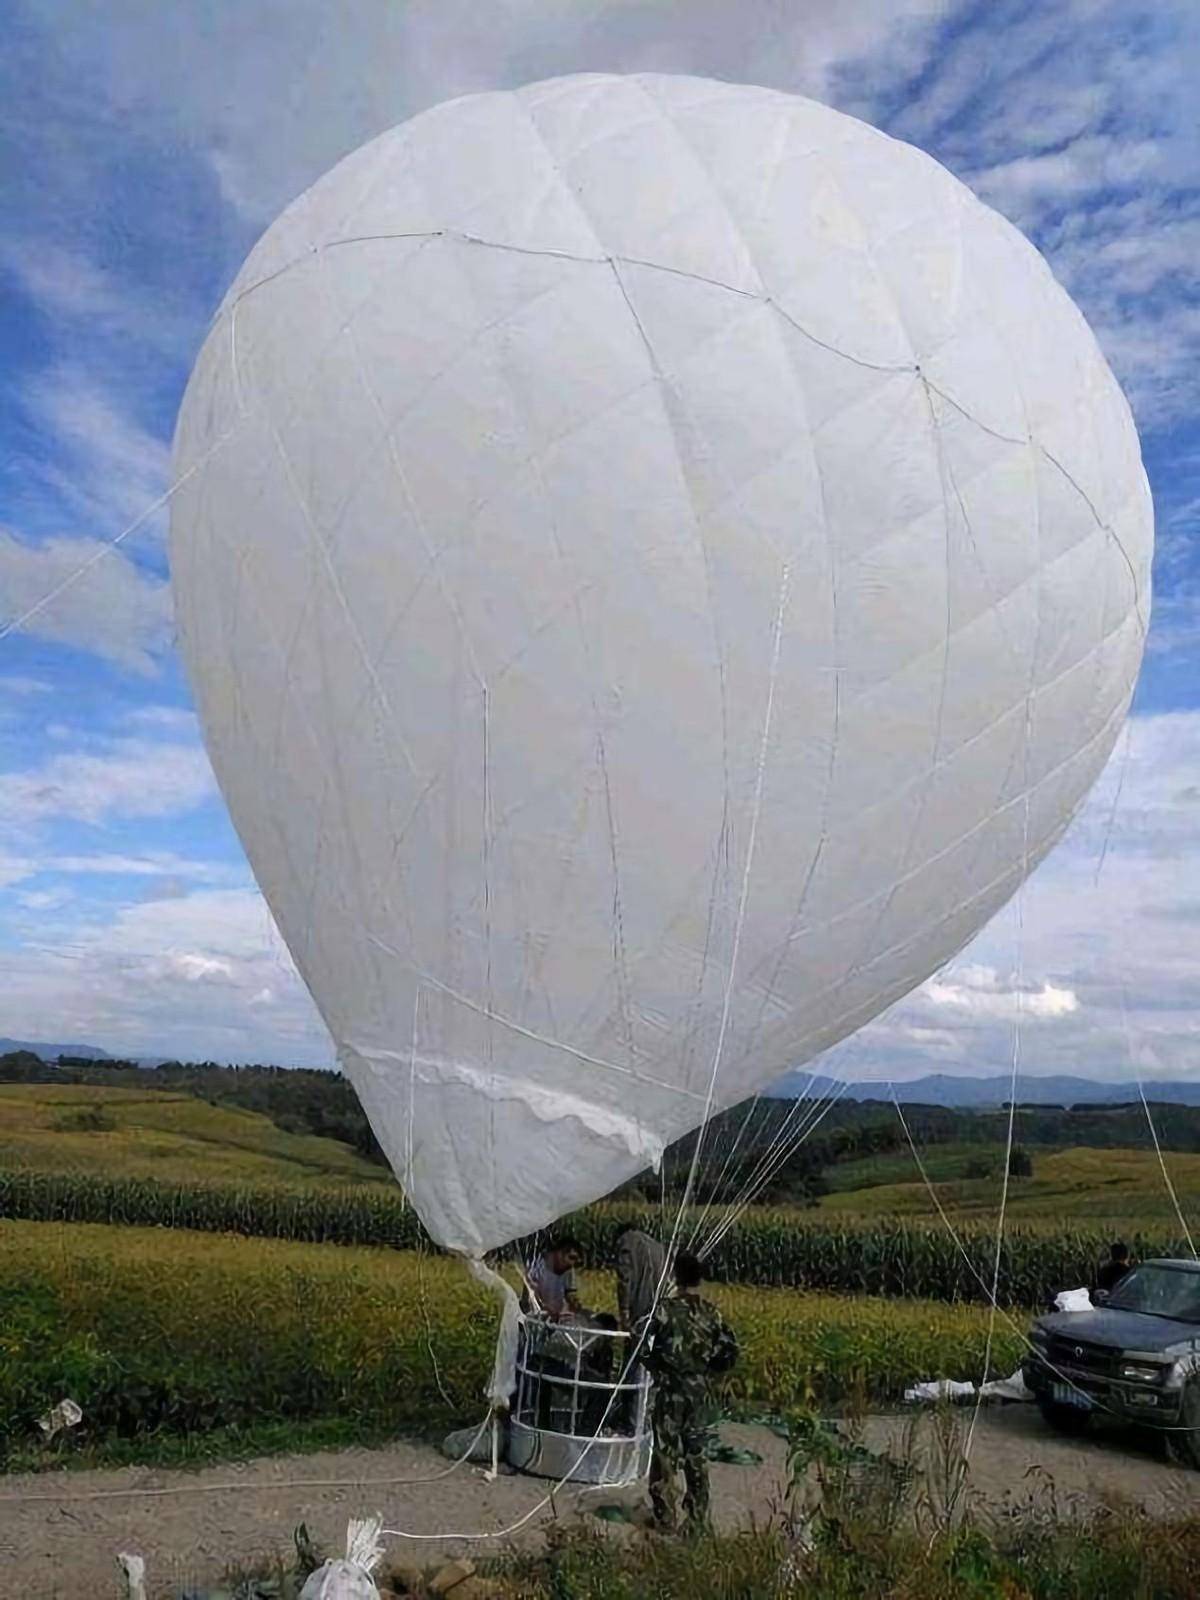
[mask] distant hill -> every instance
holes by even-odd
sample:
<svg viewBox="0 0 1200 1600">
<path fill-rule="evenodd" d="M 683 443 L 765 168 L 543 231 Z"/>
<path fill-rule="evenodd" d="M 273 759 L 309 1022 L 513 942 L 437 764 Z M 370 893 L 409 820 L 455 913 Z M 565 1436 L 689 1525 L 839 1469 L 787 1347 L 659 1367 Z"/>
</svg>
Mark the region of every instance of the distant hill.
<svg viewBox="0 0 1200 1600">
<path fill-rule="evenodd" d="M 977 1078 L 935 1074 L 895 1084 L 895 1095 L 902 1103 L 957 1108 L 995 1108 L 1009 1101 L 1012 1083 L 1008 1074 Z M 1065 1105 L 1127 1104 L 1141 1100 L 1137 1082 L 1105 1082 L 1069 1075 L 1032 1075 L 1020 1075 L 1017 1088 L 1018 1104 Z M 776 1098 L 824 1098 L 841 1089 L 840 1081 L 826 1077 L 812 1080 L 808 1074 L 798 1070 L 785 1076 L 769 1093 Z M 1200 1106 L 1200 1081 L 1145 1081 L 1146 1097 L 1150 1102 Z M 856 1084 L 852 1081 L 845 1086 L 841 1097 L 861 1101 L 890 1101 L 893 1095 L 889 1085 L 877 1082 Z"/>
<path fill-rule="evenodd" d="M 0 1037 L 0 1055 L 21 1052 L 31 1052 L 44 1061 L 55 1061 L 61 1055 L 77 1058 L 101 1061 L 113 1059 L 107 1051 L 89 1044 L 32 1042 Z"/>
<path fill-rule="evenodd" d="M 232 1105 L 213 1105 L 190 1093 L 153 1087 L 133 1088 L 64 1082 L 49 1084 L 0 1084 L 0 1171 L 13 1170 L 240 1186 L 339 1187 L 388 1184 L 390 1174 L 340 1140 L 286 1131 L 262 1114 Z"/>
</svg>

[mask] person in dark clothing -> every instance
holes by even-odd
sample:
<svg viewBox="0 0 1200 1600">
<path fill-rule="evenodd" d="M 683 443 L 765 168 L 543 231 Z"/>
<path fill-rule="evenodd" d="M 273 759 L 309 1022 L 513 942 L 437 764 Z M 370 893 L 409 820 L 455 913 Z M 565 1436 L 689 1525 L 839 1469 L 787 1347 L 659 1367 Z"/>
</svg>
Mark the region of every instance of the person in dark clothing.
<svg viewBox="0 0 1200 1600">
<path fill-rule="evenodd" d="M 690 1254 L 680 1253 L 674 1263 L 675 1293 L 659 1303 L 651 1323 L 651 1342 L 645 1363 L 654 1380 L 652 1404 L 653 1450 L 649 1486 L 655 1524 L 666 1531 L 676 1526 L 676 1475 L 682 1471 L 686 1488 L 684 1508 L 690 1528 L 699 1531 L 708 1525 L 709 1489 L 705 1452 L 710 1410 L 709 1384 L 712 1376 L 729 1371 L 738 1357 L 737 1339 L 717 1308 L 697 1293 L 703 1276 L 700 1261 Z"/>
<path fill-rule="evenodd" d="M 614 1341 L 602 1335 L 617 1331 L 617 1319 L 608 1313 L 601 1313 L 590 1318 L 590 1325 L 601 1332 L 601 1337 L 592 1339 L 584 1348 L 580 1366 L 580 1377 L 590 1383 L 611 1384 L 614 1380 Z M 619 1397 L 613 1398 L 610 1389 L 584 1389 L 580 1432 L 592 1437 L 601 1431 L 602 1426 L 610 1431 L 615 1427 Z"/>
<path fill-rule="evenodd" d="M 1124 1242 L 1116 1241 L 1110 1247 L 1110 1258 L 1101 1264 L 1097 1272 L 1096 1289 L 1108 1292 L 1114 1289 L 1134 1265 L 1129 1253 L 1128 1247 Z"/>
</svg>

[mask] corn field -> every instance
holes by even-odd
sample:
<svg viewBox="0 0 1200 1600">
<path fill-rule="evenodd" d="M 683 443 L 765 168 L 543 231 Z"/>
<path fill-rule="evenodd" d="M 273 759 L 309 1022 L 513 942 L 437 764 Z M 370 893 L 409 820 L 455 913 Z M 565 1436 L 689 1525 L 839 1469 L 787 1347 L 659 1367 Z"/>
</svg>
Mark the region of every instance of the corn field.
<svg viewBox="0 0 1200 1600">
<path fill-rule="evenodd" d="M 15 1172 L 0 1174 L 0 1217 L 38 1221 L 112 1223 L 264 1237 L 319 1244 L 380 1246 L 395 1249 L 434 1249 L 398 1188 L 318 1190 L 176 1186 L 145 1180 Z M 734 1225 L 708 1263 L 712 1279 L 731 1283 L 955 1302 L 985 1302 L 992 1279 L 994 1235 L 979 1223 L 958 1232 L 964 1252 L 941 1224 L 884 1219 L 823 1221 L 812 1213 L 751 1209 Z M 1060 1288 L 1089 1282 L 1109 1240 L 1098 1231 L 1022 1228 L 1008 1229 L 1001 1254 L 999 1300 L 1009 1306 L 1039 1307 Z M 580 1239 L 587 1262 L 597 1267 L 611 1266 L 617 1234 L 630 1223 L 663 1235 L 664 1218 L 659 1209 L 609 1204 L 590 1208 L 563 1222 Z M 1170 1234 L 1131 1234 L 1128 1239 L 1136 1256 L 1191 1253 Z"/>
<path fill-rule="evenodd" d="M 373 1429 L 437 1431 L 481 1415 L 498 1316 L 496 1301 L 453 1259 L 357 1248 L 338 1250 L 284 1241 L 124 1227 L 8 1222 L 0 1230 L 0 1465 L 61 1460 L 84 1449 L 104 1455 L 135 1449 L 151 1460 L 163 1440 L 329 1419 Z M 735 1414 L 834 1403 L 854 1395 L 889 1400 L 916 1376 L 980 1376 L 989 1318 L 984 1308 L 790 1293 L 741 1285 L 716 1285 L 711 1292 L 738 1332 L 742 1355 L 723 1385 L 723 1402 Z M 82 1406 L 85 1424 L 43 1453 L 35 1419 L 66 1394 Z M 998 1321 L 992 1367 L 1010 1372 L 1021 1345 L 1006 1324 Z M 581 1292 L 595 1309 L 613 1306 L 612 1275 L 589 1272 Z"/>
</svg>

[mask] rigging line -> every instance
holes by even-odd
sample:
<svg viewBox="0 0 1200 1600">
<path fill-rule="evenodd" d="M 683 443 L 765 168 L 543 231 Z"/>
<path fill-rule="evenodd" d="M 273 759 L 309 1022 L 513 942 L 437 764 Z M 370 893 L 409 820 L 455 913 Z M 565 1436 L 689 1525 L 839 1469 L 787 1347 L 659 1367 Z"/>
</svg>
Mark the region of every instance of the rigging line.
<svg viewBox="0 0 1200 1600">
<path fill-rule="evenodd" d="M 767 1141 L 766 1147 L 755 1156 L 749 1172 L 736 1192 L 723 1202 L 724 1214 L 714 1226 L 719 1227 L 742 1196 L 754 1182 L 782 1144 L 788 1140 L 790 1127 L 799 1115 L 801 1123 L 800 1135 L 815 1116 L 824 1095 L 809 1096 L 805 1095 L 796 1097 L 784 1115 L 780 1125 Z M 692 1245 L 701 1233 L 709 1214 L 716 1203 L 714 1196 L 697 1223 L 692 1236 Z"/>
<path fill-rule="evenodd" d="M 488 1425 L 491 1415 L 490 1411 L 484 1417 L 462 1456 L 455 1459 L 450 1466 L 432 1475 L 408 1477 L 326 1479 L 288 1479 L 259 1482 L 250 1481 L 209 1483 L 193 1482 L 162 1487 L 138 1487 L 81 1492 L 77 1494 L 41 1493 L 26 1495 L 0 1495 L 0 1504 L 22 1505 L 36 1503 L 64 1504 L 122 1498 L 162 1498 L 190 1494 L 235 1493 L 241 1495 L 299 1489 L 381 1488 L 415 1486 L 442 1481 L 466 1464 Z"/>
<path fill-rule="evenodd" d="M 791 568 L 786 563 L 782 571 L 774 634 L 771 668 L 758 757 L 754 797 L 740 893 L 718 1033 L 709 1080 L 702 1122 L 698 1128 L 688 1175 L 665 1258 L 663 1273 L 676 1248 L 685 1210 L 694 1189 L 705 1134 L 711 1115 L 717 1080 L 724 1053 L 753 867 L 761 809 L 782 642 L 784 620 L 790 592 Z"/>
<path fill-rule="evenodd" d="M 1093 879 L 1093 887 L 1097 887 L 1106 861 L 1119 810 L 1131 754 L 1132 732 L 1132 718 L 1127 716 L 1124 729 L 1123 747 L 1118 770 L 1118 778 Z"/>
<path fill-rule="evenodd" d="M 141 528 L 186 484 L 238 430 L 237 426 L 224 431 L 196 461 L 173 481 L 167 489 L 130 523 L 93 553 L 26 609 L 0 626 L 0 642 L 22 628 Z"/>
<path fill-rule="evenodd" d="M 763 1168 L 771 1162 L 779 1148 L 790 1141 L 794 1142 L 795 1136 L 788 1131 L 799 1113 L 803 1125 L 814 1118 L 822 1102 L 838 1096 L 825 1090 L 813 1095 L 806 1091 L 804 1095 L 797 1096 L 777 1129 L 756 1157 L 738 1193 L 732 1197 L 730 1204 L 736 1203 L 742 1192 L 754 1182 Z M 810 1087 L 816 1075 L 810 1074 Z"/>
<path fill-rule="evenodd" d="M 707 1249 L 711 1250 L 726 1235 L 763 1189 L 812 1135 L 846 1092 L 849 1085 L 841 1082 L 833 1092 L 815 1098 L 812 1104 L 812 1112 L 804 1120 L 803 1124 L 763 1163 L 758 1171 L 735 1197 L 730 1211 L 715 1229 Z"/>
<path fill-rule="evenodd" d="M 710 1187 L 709 1195 L 689 1240 L 689 1248 L 694 1248 L 695 1242 L 703 1228 L 716 1202 L 716 1196 L 722 1188 L 730 1166 L 755 1113 L 764 1102 L 763 1093 L 756 1093 L 750 1100 L 735 1138 L 731 1142 L 720 1171 Z M 815 1080 L 815 1072 L 810 1072 L 808 1084 L 797 1099 L 805 1099 Z M 768 1100 L 764 1103 L 769 1106 L 777 1102 Z"/>
<path fill-rule="evenodd" d="M 1195 1260 L 1197 1256 L 1194 1242 L 1166 1164 L 1155 1124 L 1145 1092 L 1144 1084 L 1134 1048 L 1128 1013 L 1127 986 L 1122 975 L 1120 989 L 1120 999 L 1122 1026 L 1128 1059 L 1134 1071 L 1141 1102 L 1163 1179 L 1189 1250 Z M 1093 881 L 1094 886 L 1098 885 L 1118 813 L 1131 752 L 1132 721 L 1126 720 L 1124 746 L 1114 798 Z"/>
<path fill-rule="evenodd" d="M 790 564 L 785 564 L 782 570 L 773 641 L 772 659 L 758 760 L 753 804 L 737 915 L 734 930 L 720 1024 L 707 1091 L 702 1119 L 696 1131 L 696 1140 L 684 1188 L 664 1255 L 650 1313 L 629 1356 L 626 1371 L 631 1369 L 649 1333 L 666 1287 L 668 1274 L 678 1246 L 679 1235 L 696 1180 L 705 1132 L 711 1116 L 717 1080 L 722 1060 L 747 904 L 762 802 L 767 756 L 780 658 L 784 619 L 790 591 Z M 602 1418 L 592 1442 L 603 1424 Z"/>
<path fill-rule="evenodd" d="M 424 1269 L 426 1249 L 426 1232 L 421 1226 L 417 1233 L 415 1247 L 419 1304 L 424 1328 L 426 1347 L 436 1387 L 443 1401 L 453 1413 L 455 1403 L 446 1390 L 433 1343 L 432 1321 L 429 1310 L 427 1286 Z M 405 1173 L 402 1191 L 408 1203 L 412 1204 L 411 1194 L 414 1154 L 414 1136 L 416 1073 L 421 986 L 419 982 L 414 986 L 413 1020 L 410 1055 L 409 1098 L 406 1134 Z"/>
<path fill-rule="evenodd" d="M 1134 1072 L 1143 1109 L 1163 1180 L 1191 1255 L 1197 1260 L 1197 1251 L 1173 1182 L 1168 1171 L 1155 1124 L 1150 1108 L 1134 1046 L 1128 1012 L 1127 986 L 1123 975 L 1120 982 L 1120 1003 L 1123 1032 L 1128 1060 Z M 1097 884 L 1106 859 L 1110 839 L 1115 826 L 1131 751 L 1132 723 L 1127 721 L 1125 727 L 1125 745 L 1115 795 L 1093 882 Z"/>
<path fill-rule="evenodd" d="M 944 1207 L 922 1159 L 895 1092 L 894 1084 L 889 1081 L 893 1102 L 917 1169 L 933 1204 L 946 1230 L 971 1274 L 995 1308 L 996 1312 L 1006 1320 L 1012 1333 L 1028 1349 L 1037 1354 L 1040 1361 L 1061 1381 L 1079 1392 L 1078 1387 L 1068 1374 L 1056 1366 L 1034 1345 L 1026 1332 L 1008 1310 L 991 1297 L 991 1289 L 968 1252 Z M 1159 1430 L 1165 1432 L 1197 1432 L 1194 1425 L 1172 1425 Z M 1093 1396 L 1093 1403 L 1096 1409 L 1117 1416 L 1113 1408 Z"/>
<path fill-rule="evenodd" d="M 834 1094 L 829 1097 L 819 1113 L 801 1133 L 754 1189 L 743 1196 L 728 1218 L 721 1223 L 708 1243 L 703 1246 L 700 1254 L 705 1257 L 718 1247 L 732 1227 L 746 1211 L 763 1187 L 797 1148 L 814 1132 L 848 1088 L 848 1084 L 842 1083 Z"/>
<path fill-rule="evenodd" d="M 994 1341 L 999 1286 L 1015 1127 L 1015 1117 L 1022 1037 L 1024 962 L 1024 888 L 1028 865 L 1028 847 L 1030 812 L 1028 789 L 1028 753 L 1030 734 L 1030 700 L 1026 699 L 1026 768 L 1022 873 L 1015 898 L 1016 932 L 1016 984 L 1008 1119 L 1000 1201 L 997 1218 L 989 1314 L 982 1371 L 960 1464 L 958 1479 L 948 1509 L 948 1515 L 952 1516 L 965 1485 L 983 1397 L 983 1386 L 988 1380 Z"/>
<path fill-rule="evenodd" d="M 1130 1063 L 1134 1069 L 1141 1101 L 1163 1179 L 1189 1250 L 1194 1260 L 1198 1258 L 1194 1242 L 1166 1164 L 1157 1131 L 1147 1098 L 1139 1064 L 1136 1059 L 1128 1015 L 1126 985 L 1123 977 L 1121 983 L 1121 1006 L 1122 1022 Z"/>
<path fill-rule="evenodd" d="M 723 1215 L 715 1221 L 708 1236 L 700 1242 L 696 1253 L 703 1259 L 707 1259 L 753 1202 L 762 1189 L 808 1138 L 835 1102 L 837 1095 L 818 1095 L 806 1101 L 799 1125 L 789 1133 L 781 1129 L 747 1178 L 725 1204 Z M 785 1127 L 792 1122 L 797 1108 L 793 1107 L 785 1121 Z"/>
</svg>

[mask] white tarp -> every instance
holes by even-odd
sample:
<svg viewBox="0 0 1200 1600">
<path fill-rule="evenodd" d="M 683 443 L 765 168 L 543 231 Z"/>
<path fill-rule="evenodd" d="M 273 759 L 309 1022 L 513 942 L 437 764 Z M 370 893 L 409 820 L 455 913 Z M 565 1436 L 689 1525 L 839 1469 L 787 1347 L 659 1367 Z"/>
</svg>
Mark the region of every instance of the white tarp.
<svg viewBox="0 0 1200 1600">
<path fill-rule="evenodd" d="M 904 1399 L 906 1403 L 922 1403 L 931 1404 L 947 1401 L 953 1402 L 973 1398 L 977 1388 L 973 1381 L 961 1381 L 945 1379 L 918 1382 L 904 1391 Z"/>
<path fill-rule="evenodd" d="M 1055 1307 L 1057 1311 L 1070 1313 L 1088 1311 L 1094 1309 L 1090 1296 L 1089 1290 L 1084 1287 L 1060 1291 L 1055 1298 Z"/>
<path fill-rule="evenodd" d="M 437 106 L 354 153 L 290 206 L 257 245 L 222 304 L 191 377 L 177 427 L 171 553 L 178 627 L 214 767 L 261 887 L 387 1154 L 435 1239 L 473 1253 L 536 1229 L 627 1179 L 703 1118 L 715 1066 L 715 1108 L 735 1103 L 843 1038 L 936 970 L 998 909 L 1059 837 L 1112 749 L 1137 675 L 1149 602 L 1152 509 L 1130 412 L 1086 324 L 1032 245 L 931 158 L 825 106 L 771 91 L 681 77 L 581 75 Z"/>
<path fill-rule="evenodd" d="M 1034 1398 L 1024 1383 L 1023 1371 L 1019 1368 L 1008 1378 L 991 1380 L 978 1387 L 973 1381 L 943 1379 L 918 1382 L 904 1391 L 904 1401 L 911 1404 L 934 1404 L 946 1401 L 956 1403 L 974 1399 L 977 1393 L 982 1401 L 997 1400 L 1024 1402 Z"/>
</svg>

